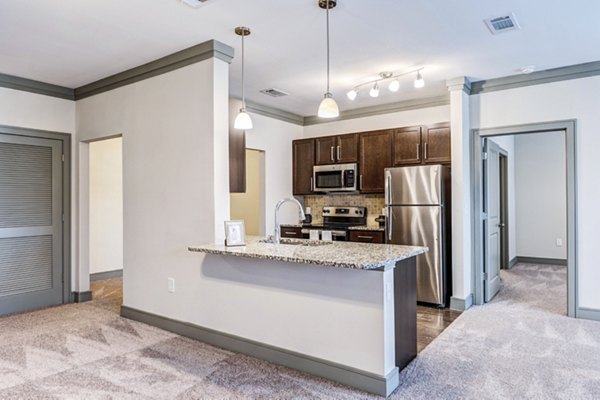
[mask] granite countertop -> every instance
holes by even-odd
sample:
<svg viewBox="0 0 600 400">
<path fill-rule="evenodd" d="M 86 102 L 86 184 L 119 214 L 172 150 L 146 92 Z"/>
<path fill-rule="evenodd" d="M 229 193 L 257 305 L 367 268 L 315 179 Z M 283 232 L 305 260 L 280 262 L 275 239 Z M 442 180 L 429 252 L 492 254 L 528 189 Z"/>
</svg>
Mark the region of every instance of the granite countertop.
<svg viewBox="0 0 600 400">
<path fill-rule="evenodd" d="M 349 230 L 353 230 L 372 231 L 377 231 L 384 232 L 385 230 L 385 228 L 378 225 L 362 225 L 360 226 L 353 226 L 348 228 Z"/>
<path fill-rule="evenodd" d="M 252 236 L 246 236 L 246 246 L 228 247 L 222 244 L 212 244 L 187 247 L 189 251 L 221 255 L 226 255 L 267 260 L 274 260 L 293 263 L 299 263 L 341 268 L 371 270 L 393 268 L 397 262 L 427 252 L 427 247 L 380 244 L 375 244 L 335 241 L 334 242 L 314 241 L 299 239 L 283 239 L 279 245 L 261 242 L 264 238 Z"/>
</svg>

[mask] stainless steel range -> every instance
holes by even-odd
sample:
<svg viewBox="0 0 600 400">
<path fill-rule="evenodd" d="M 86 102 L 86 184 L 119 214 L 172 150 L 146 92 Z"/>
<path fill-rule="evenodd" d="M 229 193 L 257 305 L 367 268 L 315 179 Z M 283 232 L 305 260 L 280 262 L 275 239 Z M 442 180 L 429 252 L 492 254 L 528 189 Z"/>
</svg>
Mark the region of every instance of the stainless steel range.
<svg viewBox="0 0 600 400">
<path fill-rule="evenodd" d="M 327 206 L 322 209 L 323 220 L 323 224 L 313 224 L 303 225 L 302 234 L 307 238 L 311 230 L 318 230 L 320 237 L 323 231 L 331 231 L 333 240 L 343 241 L 347 241 L 349 236 L 348 231 L 349 227 L 366 225 L 367 217 L 367 207 Z"/>
</svg>

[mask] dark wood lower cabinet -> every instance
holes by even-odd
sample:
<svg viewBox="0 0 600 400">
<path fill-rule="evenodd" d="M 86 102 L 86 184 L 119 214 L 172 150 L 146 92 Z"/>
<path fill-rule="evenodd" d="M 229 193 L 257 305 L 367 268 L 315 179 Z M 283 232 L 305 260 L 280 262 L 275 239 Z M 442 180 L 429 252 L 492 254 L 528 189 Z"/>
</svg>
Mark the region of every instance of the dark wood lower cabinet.
<svg viewBox="0 0 600 400">
<path fill-rule="evenodd" d="M 303 238 L 303 235 L 301 231 L 303 229 L 299 227 L 287 227 L 281 226 L 281 237 L 290 238 L 295 238 L 299 239 Z"/>
<path fill-rule="evenodd" d="M 384 232 L 380 231 L 355 230 L 354 230 L 349 231 L 349 241 L 354 242 L 372 243 L 381 244 L 385 243 L 384 236 Z"/>
</svg>

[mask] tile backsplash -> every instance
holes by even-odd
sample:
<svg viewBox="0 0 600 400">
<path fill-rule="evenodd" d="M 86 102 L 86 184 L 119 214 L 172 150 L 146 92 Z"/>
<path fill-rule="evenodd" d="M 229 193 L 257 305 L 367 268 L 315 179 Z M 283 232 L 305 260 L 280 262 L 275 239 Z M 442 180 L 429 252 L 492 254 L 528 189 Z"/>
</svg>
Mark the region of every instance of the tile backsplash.
<svg viewBox="0 0 600 400">
<path fill-rule="evenodd" d="M 368 224 L 378 224 L 373 220 L 381 214 L 381 211 L 384 206 L 384 195 L 311 195 L 309 196 L 304 196 L 304 203 L 305 207 L 311 207 L 313 219 L 313 223 L 318 223 L 322 222 L 322 210 L 324 206 L 360 206 L 367 207 L 367 219 Z"/>
</svg>

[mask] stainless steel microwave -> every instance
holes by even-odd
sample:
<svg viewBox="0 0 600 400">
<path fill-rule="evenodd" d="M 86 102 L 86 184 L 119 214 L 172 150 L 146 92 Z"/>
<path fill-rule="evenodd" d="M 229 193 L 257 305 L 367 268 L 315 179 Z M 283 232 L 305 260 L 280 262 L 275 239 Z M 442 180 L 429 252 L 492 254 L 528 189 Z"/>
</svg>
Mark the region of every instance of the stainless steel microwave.
<svg viewBox="0 0 600 400">
<path fill-rule="evenodd" d="M 357 191 L 357 163 L 350 163 L 348 164 L 338 164 L 313 166 L 313 172 L 314 192 L 348 192 Z"/>
</svg>

